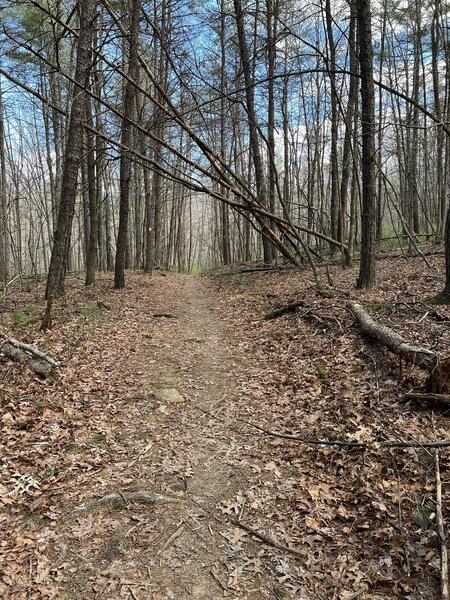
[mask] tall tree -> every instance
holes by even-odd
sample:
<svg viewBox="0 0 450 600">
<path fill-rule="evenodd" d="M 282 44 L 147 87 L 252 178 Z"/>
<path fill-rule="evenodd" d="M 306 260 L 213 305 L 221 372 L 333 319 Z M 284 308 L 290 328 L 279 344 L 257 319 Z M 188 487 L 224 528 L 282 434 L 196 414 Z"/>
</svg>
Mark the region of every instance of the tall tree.
<svg viewBox="0 0 450 600">
<path fill-rule="evenodd" d="M 330 209 L 331 231 L 331 237 L 338 240 L 338 233 L 341 233 L 338 223 L 339 219 L 339 192 L 338 183 L 339 181 L 338 168 L 338 92 L 336 86 L 336 47 L 333 32 L 333 18 L 330 0 L 326 0 L 325 9 L 329 59 L 327 62 L 328 66 L 331 90 L 331 145 L 330 149 L 331 171 L 331 204 Z M 331 253 L 335 251 L 335 245 L 330 246 Z M 339 238 L 341 242 L 343 238 Z"/>
<path fill-rule="evenodd" d="M 255 176 L 256 189 L 259 202 L 262 207 L 266 208 L 268 204 L 268 194 L 266 181 L 266 177 L 258 133 L 259 126 L 255 106 L 255 98 L 250 55 L 245 30 L 244 14 L 241 0 L 234 0 L 234 11 L 237 29 L 239 50 L 244 78 L 245 86 L 246 105 L 249 128 L 250 142 L 252 153 Z M 272 261 L 272 247 L 269 239 L 264 234 L 263 241 L 264 262 L 269 263 Z"/>
<path fill-rule="evenodd" d="M 133 141 L 133 119 L 135 112 L 136 83 L 138 79 L 138 72 L 139 68 L 138 57 L 139 31 L 140 24 L 141 6 L 140 0 L 131 0 L 129 8 L 130 24 L 128 43 L 128 77 L 125 83 L 125 89 L 123 97 L 123 118 L 121 130 L 121 140 L 122 148 L 130 149 Z M 116 251 L 114 288 L 119 289 L 125 287 L 125 270 L 128 232 L 128 225 L 132 160 L 128 150 L 122 150 L 120 161 L 120 199 L 119 222 Z"/>
<path fill-rule="evenodd" d="M 80 31 L 78 39 L 75 78 L 76 85 L 73 86 L 72 93 L 69 123 L 63 165 L 57 227 L 55 232 L 48 274 L 46 292 L 46 298 L 50 299 L 62 296 L 65 291 L 64 284 L 70 248 L 70 243 L 77 188 L 77 182 L 81 156 L 81 147 L 85 108 L 84 90 L 87 84 L 92 61 L 92 45 L 95 22 L 96 0 L 80 0 Z"/>
<path fill-rule="evenodd" d="M 101 179 L 96 172 L 96 163 L 94 134 L 90 128 L 86 128 L 86 150 L 88 202 L 89 216 L 89 234 L 87 247 L 86 268 L 86 274 L 85 285 L 91 285 L 94 283 L 97 266 L 98 234 L 98 201 L 97 186 Z M 93 127 L 92 111 L 90 97 L 86 95 L 85 100 L 86 123 L 91 128 Z"/>
<path fill-rule="evenodd" d="M 4 112 L 3 93 L 0 86 L 0 278 L 6 285 L 8 278 L 9 257 L 8 248 L 7 203 L 6 170 L 5 141 Z"/>
<path fill-rule="evenodd" d="M 359 288 L 371 288 L 375 283 L 375 240 L 376 212 L 375 127 L 374 111 L 375 101 L 373 74 L 373 59 L 371 9 L 371 0 L 359 0 L 356 4 L 358 43 L 361 83 L 361 121 L 362 143 L 362 193 L 361 238 L 361 259 L 359 275 L 357 284 Z"/>
</svg>

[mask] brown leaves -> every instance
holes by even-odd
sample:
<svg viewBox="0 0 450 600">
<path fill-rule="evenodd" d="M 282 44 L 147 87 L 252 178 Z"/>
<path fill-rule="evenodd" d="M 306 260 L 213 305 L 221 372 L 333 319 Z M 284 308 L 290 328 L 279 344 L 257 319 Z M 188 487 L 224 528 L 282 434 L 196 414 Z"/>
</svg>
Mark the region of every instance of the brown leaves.
<svg viewBox="0 0 450 600">
<path fill-rule="evenodd" d="M 390 439 L 432 438 L 433 434 L 422 414 L 404 410 L 398 403 L 400 381 L 396 360 L 372 345 L 362 345 L 344 308 L 346 298 L 323 299 L 312 293 L 302 275 L 250 276 L 244 291 L 235 296 L 232 281 L 224 281 L 221 289 L 230 290 L 225 304 L 236 308 L 230 321 L 239 329 L 239 346 L 253 361 L 240 385 L 240 403 L 234 414 L 272 430 L 321 439 L 343 438 L 361 442 Z M 404 553 L 405 545 L 418 537 L 413 511 L 421 504 L 433 474 L 425 453 L 413 450 L 391 452 L 381 449 L 375 442 L 366 452 L 325 448 L 309 448 L 286 441 L 270 439 L 253 433 L 251 451 L 253 476 L 249 485 L 258 481 L 259 507 L 256 511 L 246 508 L 246 515 L 259 530 L 272 527 L 275 505 L 283 528 L 282 539 L 295 538 L 310 569 L 309 573 L 296 573 L 292 578 L 327 597 L 345 598 L 372 585 L 374 590 L 380 577 L 377 572 L 383 566 L 383 581 L 389 580 L 392 590 L 396 578 L 410 577 L 412 584 L 390 594 L 384 588 L 380 597 L 395 598 L 407 593 L 411 598 L 434 597 L 433 585 L 421 581 L 423 569 L 435 570 L 437 565 L 425 558 L 433 546 L 431 540 L 424 540 L 425 555 Z M 395 327 L 412 333 L 411 337 L 424 340 L 434 331 L 434 341 L 444 348 L 450 341 L 449 330 L 435 323 L 431 315 L 414 303 L 425 291 L 418 276 L 416 291 L 409 285 L 406 303 L 383 315 Z M 381 286 L 370 292 L 358 292 L 360 301 L 385 308 L 402 299 L 402 277 L 407 277 L 408 269 L 419 272 L 424 268 L 416 261 L 404 265 L 405 274 L 399 273 L 397 260 L 391 268 L 385 261 Z M 312 312 L 326 316 L 330 327 L 323 328 L 297 314 L 273 321 L 255 321 L 254 315 L 264 315 L 269 308 L 266 301 L 269 293 L 273 304 L 304 300 Z M 338 548 L 347 557 L 338 583 L 326 574 Z M 332 275 L 338 288 L 348 289 L 354 297 L 352 272 L 335 270 Z M 403 371 L 405 385 L 411 385 L 411 376 L 420 378 L 420 373 Z M 319 586 L 310 570 L 322 572 Z M 400 541 L 392 533 L 398 530 Z M 437 417 L 436 436 L 440 425 Z"/>
<path fill-rule="evenodd" d="M 161 598 L 178 597 L 172 583 L 198 579 L 207 587 L 203 597 L 248 597 L 349 598 L 358 591 L 370 598 L 433 598 L 432 579 L 437 569 L 433 520 L 423 531 L 414 519 L 433 496 L 432 464 L 427 453 L 419 450 L 386 451 L 374 446 L 366 451 L 324 447 L 310 448 L 248 429 L 238 418 L 258 423 L 268 429 L 311 437 L 360 441 L 433 437 L 426 414 L 398 404 L 397 399 L 404 382 L 393 359 L 377 347 L 363 345 L 343 307 L 346 299 L 317 297 L 303 273 L 252 277 L 242 290 L 225 281 L 218 293 L 207 279 L 192 286 L 191 279 L 171 274 L 151 287 L 146 276 L 132 275 L 129 289 L 113 293 L 106 278 L 86 291 L 77 280 L 71 282 L 68 305 L 55 312 L 54 329 L 43 334 L 30 322 L 22 332 L 24 338 L 48 351 L 63 363 L 56 381 L 41 383 L 12 368 L 1 381 L 0 550 L 2 569 L 0 595 L 20 599 L 27 592 L 32 600 L 60 595 L 69 587 L 78 598 L 104 594 L 117 600 L 129 594 L 126 582 L 145 586 L 132 588 L 138 597 Z M 66 515 L 76 506 L 113 492 L 146 490 L 187 499 L 177 508 L 125 506 L 106 508 L 69 520 Z M 411 298 L 384 316 L 393 327 L 413 329 L 411 337 L 434 338 L 443 348 L 450 341 L 446 326 L 411 309 Z M 334 270 L 332 278 L 366 304 L 387 306 L 402 299 L 401 277 L 386 264 L 383 285 L 372 292 L 353 292 L 353 271 Z M 293 314 L 271 322 L 260 319 L 269 308 L 267 294 L 277 303 L 300 300 L 328 321 L 329 327 Z M 225 519 L 238 520 L 299 553 L 281 551 Z M 177 389 L 185 400 L 177 404 L 157 400 L 155 390 Z M 446 437 L 447 420 L 435 415 L 436 436 Z M 151 314 L 164 311 L 179 315 L 179 319 L 154 319 Z M 148 574 L 146 559 L 166 548 Z M 164 547 L 181 522 L 185 523 L 183 535 Z M 401 375 L 421 385 L 413 367 Z M 191 410 L 194 402 L 218 418 Z M 93 310 L 99 297 L 111 310 Z M 421 280 L 415 279 L 410 288 L 422 293 Z M 204 565 L 214 564 L 215 579 Z M 449 468 L 443 453 L 443 474 Z M 219 518 L 218 525 L 206 509 Z"/>
</svg>

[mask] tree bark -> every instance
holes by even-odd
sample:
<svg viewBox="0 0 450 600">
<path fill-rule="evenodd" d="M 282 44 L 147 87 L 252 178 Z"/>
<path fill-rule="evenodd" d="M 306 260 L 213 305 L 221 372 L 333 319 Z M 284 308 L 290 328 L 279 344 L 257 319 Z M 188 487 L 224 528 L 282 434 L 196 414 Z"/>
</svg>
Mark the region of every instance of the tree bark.
<svg viewBox="0 0 450 600">
<path fill-rule="evenodd" d="M 357 24 L 361 78 L 361 100 L 362 162 L 362 204 L 361 227 L 361 257 L 360 270 L 357 284 L 358 288 L 371 288 L 375 283 L 375 237 L 376 213 L 375 140 L 374 105 L 373 57 L 371 18 L 371 0 L 357 0 Z"/>
<path fill-rule="evenodd" d="M 123 104 L 123 118 L 121 134 L 121 145 L 130 149 L 133 139 L 132 123 L 134 114 L 136 89 L 132 82 L 137 82 L 138 72 L 138 43 L 140 16 L 140 0 L 131 0 L 130 9 L 130 27 L 128 57 L 128 76 L 130 80 L 126 80 Z M 131 164 L 131 157 L 127 151 L 123 151 L 120 160 L 120 197 L 119 222 L 116 251 L 115 270 L 114 289 L 120 289 L 125 287 L 125 272 L 128 232 L 128 225 L 130 194 Z"/>
<path fill-rule="evenodd" d="M 46 288 L 46 299 L 63 296 L 65 292 L 64 284 L 69 255 L 72 224 L 74 214 L 78 174 L 80 163 L 84 108 L 84 89 L 87 85 L 91 64 L 93 34 L 95 18 L 96 0 L 80 0 L 80 32 L 78 40 L 75 79 L 77 85 L 73 86 L 72 99 L 63 168 L 57 227 L 54 238 Z"/>
</svg>

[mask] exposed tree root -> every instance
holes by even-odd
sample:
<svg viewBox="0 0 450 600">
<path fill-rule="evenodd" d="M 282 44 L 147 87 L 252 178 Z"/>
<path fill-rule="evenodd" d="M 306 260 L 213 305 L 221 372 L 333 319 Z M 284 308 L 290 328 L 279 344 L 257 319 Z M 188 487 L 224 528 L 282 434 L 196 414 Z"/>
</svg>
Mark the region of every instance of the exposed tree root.
<svg viewBox="0 0 450 600">
<path fill-rule="evenodd" d="M 370 442 L 355 442 L 343 440 L 313 439 L 293 434 L 289 434 L 270 430 L 255 423 L 238 418 L 235 418 L 235 420 L 258 430 L 269 436 L 294 441 L 304 445 L 330 447 L 336 447 L 352 449 L 370 449 L 377 450 L 381 448 L 403 449 L 412 448 L 424 449 L 443 448 L 450 447 L 450 439 L 438 440 L 434 442 L 418 441 L 413 440 L 409 442 L 399 441 L 382 441 L 374 440 Z M 223 419 L 195 405 L 194 409 L 222 423 L 226 423 Z"/>
<path fill-rule="evenodd" d="M 283 551 L 294 555 L 299 557 L 304 558 L 304 554 L 293 548 L 282 544 L 273 538 L 254 529 L 241 521 L 237 520 L 227 517 L 230 522 L 236 526 L 246 531 L 263 542 L 267 545 L 271 546 Z"/>
<path fill-rule="evenodd" d="M 450 305 L 450 291 L 444 290 L 443 291 L 432 297 L 425 300 L 426 304 L 437 305 Z"/>
<path fill-rule="evenodd" d="M 72 511 L 72 515 L 74 515 L 92 510 L 101 506 L 110 505 L 114 507 L 122 507 L 132 502 L 151 505 L 177 503 L 180 499 L 176 498 L 172 498 L 157 494 L 145 491 L 140 491 L 138 492 L 120 492 L 109 494 L 89 503 L 81 505 Z"/>
</svg>

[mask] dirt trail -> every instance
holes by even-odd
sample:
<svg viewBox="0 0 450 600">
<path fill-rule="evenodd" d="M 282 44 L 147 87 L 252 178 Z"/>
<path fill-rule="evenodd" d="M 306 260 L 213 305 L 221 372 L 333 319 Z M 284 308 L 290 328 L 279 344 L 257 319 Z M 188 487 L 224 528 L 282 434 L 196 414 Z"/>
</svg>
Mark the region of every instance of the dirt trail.
<svg viewBox="0 0 450 600">
<path fill-rule="evenodd" d="M 247 464 L 240 452 L 246 439 L 233 428 L 203 413 L 203 409 L 217 416 L 237 402 L 236 383 L 245 372 L 237 355 L 237 341 L 215 305 L 215 297 L 207 280 L 190 276 L 170 275 L 139 291 L 139 305 L 145 312 L 115 325 L 115 334 L 132 353 L 125 352 L 128 368 L 128 398 L 114 403 L 114 414 L 107 419 L 124 423 L 123 429 L 115 430 L 115 442 L 106 461 L 102 459 L 101 472 L 105 492 L 139 490 L 161 493 L 178 500 L 173 505 L 149 507 L 133 505 L 117 512 L 107 507 L 92 514 L 83 514 L 67 527 L 62 544 L 74 575 L 57 588 L 71 598 L 150 598 L 155 600 L 192 598 L 207 600 L 226 597 L 252 600 L 274 597 L 266 583 L 262 584 L 260 568 L 250 561 L 258 554 L 261 544 L 227 521 L 225 513 L 238 517 L 231 499 L 246 489 Z M 240 564 L 247 561 L 249 577 L 236 562 L 238 555 Z M 160 312 L 169 313 L 170 317 L 152 317 Z"/>
<path fill-rule="evenodd" d="M 226 539 L 215 521 L 202 507 L 220 517 L 221 513 L 217 511 L 217 504 L 232 497 L 245 482 L 243 469 L 240 473 L 227 464 L 227 455 L 237 444 L 233 432 L 201 413 L 198 408 L 218 415 L 226 404 L 234 401 L 236 374 L 236 364 L 224 327 L 209 299 L 206 282 L 199 278 L 185 277 L 176 302 L 179 319 L 167 319 L 159 333 L 162 343 L 169 335 L 170 351 L 160 357 L 156 366 L 155 395 L 158 400 L 162 390 L 178 389 L 189 401 L 175 407 L 176 414 L 169 417 L 178 421 L 174 427 L 175 437 L 171 448 L 177 453 L 176 444 L 190 446 L 186 457 L 189 475 L 183 481 L 186 494 L 185 506 L 165 509 L 166 530 L 174 535 L 174 543 L 165 548 L 161 545 L 158 564 L 150 568 L 150 581 L 158 584 L 160 598 L 222 598 L 223 594 L 228 578 L 224 565 L 228 559 Z"/>
<path fill-rule="evenodd" d="M 17 289 L 16 300 L 24 309 L 0 315 L 1 329 L 44 350 L 61 362 L 56 378 L 42 381 L 0 356 L 0 598 L 7 600 L 120 600 L 214 600 L 225 597 L 236 600 L 347 600 L 358 597 L 368 600 L 432 600 L 439 589 L 439 554 L 435 529 L 427 511 L 434 506 L 435 460 L 425 451 L 407 449 L 389 452 L 371 443 L 376 440 L 448 438 L 448 414 L 434 412 L 434 433 L 416 406 L 405 407 L 398 399 L 408 385 L 422 385 L 424 376 L 411 364 L 400 381 L 397 364 L 388 352 L 362 340 L 344 306 L 347 299 L 326 299 L 312 292 L 311 281 L 302 273 L 226 277 L 219 280 L 175 274 L 127 274 L 127 289 L 115 292 L 106 273 L 89 289 L 78 279 L 69 280 L 67 301 L 56 307 L 53 330 L 41 333 L 30 308 L 43 297 L 39 285 Z M 430 285 L 424 276 L 400 282 L 394 265 L 384 271 L 385 284 L 377 291 L 355 293 L 348 272 L 333 270 L 337 286 L 365 305 L 389 308 L 380 317 L 427 345 L 439 341 L 438 352 L 448 352 L 450 329 L 427 313 L 420 314 L 410 295 L 421 298 Z M 121 501 L 74 514 L 74 509 L 108 495 L 143 491 L 172 498 L 172 504 L 154 505 Z M 267 430 L 305 435 L 311 439 L 344 439 L 368 442 L 367 451 L 304 445 L 267 434 Z M 269 308 L 304 297 L 320 321 L 305 322 L 300 313 L 269 321 L 262 319 Z M 441 471 L 448 480 L 449 458 L 442 452 Z M 260 537 L 249 534 L 246 525 L 260 533 Z"/>
</svg>

